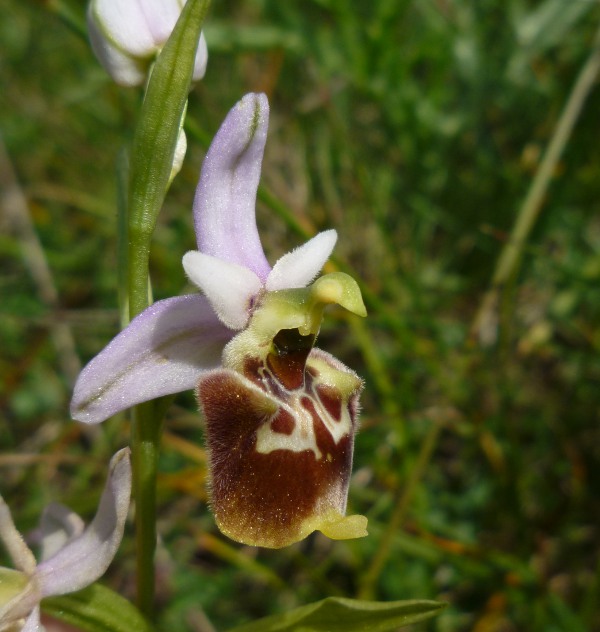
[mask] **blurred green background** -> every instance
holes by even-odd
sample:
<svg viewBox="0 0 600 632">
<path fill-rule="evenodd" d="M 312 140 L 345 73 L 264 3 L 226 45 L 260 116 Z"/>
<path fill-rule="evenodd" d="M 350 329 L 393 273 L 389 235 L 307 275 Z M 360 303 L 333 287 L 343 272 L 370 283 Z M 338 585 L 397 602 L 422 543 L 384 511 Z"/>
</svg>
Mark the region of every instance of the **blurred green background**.
<svg viewBox="0 0 600 632">
<path fill-rule="evenodd" d="M 600 629 L 600 118 L 600 91 L 595 73 L 569 121 L 575 125 L 543 191 L 537 219 L 527 242 L 511 242 L 511 232 L 582 69 L 598 57 L 599 2 L 588 0 L 286 0 L 213 1 L 205 31 L 209 48 L 208 75 L 190 94 L 187 159 L 169 194 L 156 231 L 151 266 L 156 299 L 184 291 L 181 255 L 195 246 L 190 206 L 205 148 L 230 107 L 247 91 L 266 91 L 272 110 L 258 213 L 263 243 L 271 261 L 323 228 L 336 227 L 340 237 L 334 264 L 360 278 L 370 316 L 365 323 L 331 312 L 318 343 L 366 378 L 361 431 L 358 435 L 349 510 L 369 516 L 369 538 L 335 544 L 318 535 L 281 552 L 234 545 L 218 533 L 206 505 L 202 423 L 191 393 L 180 395 L 168 412 L 160 479 L 159 621 L 165 631 L 218 629 L 334 594 L 392 600 L 418 598 L 447 600 L 451 606 L 439 617 L 414 629 L 444 632 L 581 631 Z M 69 420 L 70 387 L 79 369 L 118 332 L 115 163 L 120 150 L 131 138 L 142 93 L 115 87 L 93 57 L 85 37 L 83 2 L 5 0 L 0 6 L 0 181 L 2 200 L 0 243 L 0 487 L 22 531 L 33 528 L 44 504 L 59 499 L 89 518 L 96 505 L 109 456 L 128 439 L 124 417 L 90 429 Z M 134 592 L 132 529 L 104 581 L 129 597 Z M 501 251 L 513 244 L 522 256 L 489 304 L 484 303 Z"/>
</svg>

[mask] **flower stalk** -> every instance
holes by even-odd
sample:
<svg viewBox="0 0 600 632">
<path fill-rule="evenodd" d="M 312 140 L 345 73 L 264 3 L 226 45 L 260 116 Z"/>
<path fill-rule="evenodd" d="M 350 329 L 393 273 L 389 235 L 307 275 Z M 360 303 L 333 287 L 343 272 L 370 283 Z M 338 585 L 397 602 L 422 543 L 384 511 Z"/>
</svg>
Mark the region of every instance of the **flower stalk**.
<svg viewBox="0 0 600 632">
<path fill-rule="evenodd" d="M 134 406 L 132 415 L 131 438 L 133 478 L 133 489 L 135 497 L 136 562 L 137 604 L 142 613 L 150 619 L 154 610 L 155 581 L 154 562 L 157 536 L 156 527 L 156 477 L 162 427 L 162 417 L 158 415 L 154 400 Z"/>
</svg>

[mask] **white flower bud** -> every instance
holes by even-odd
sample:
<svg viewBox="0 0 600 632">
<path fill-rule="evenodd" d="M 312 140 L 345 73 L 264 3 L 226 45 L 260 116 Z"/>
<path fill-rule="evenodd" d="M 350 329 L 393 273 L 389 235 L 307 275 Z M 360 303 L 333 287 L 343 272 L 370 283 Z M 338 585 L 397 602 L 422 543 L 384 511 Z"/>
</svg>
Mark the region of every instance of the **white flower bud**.
<svg viewBox="0 0 600 632">
<path fill-rule="evenodd" d="M 185 3 L 185 0 L 91 0 L 88 11 L 88 23 L 91 45 L 98 59 L 117 84 L 125 86 L 137 86 L 145 83 L 150 66 L 170 35 Z M 194 65 L 193 80 L 199 80 L 204 76 L 207 62 L 207 48 L 203 34 L 201 34 Z"/>
</svg>

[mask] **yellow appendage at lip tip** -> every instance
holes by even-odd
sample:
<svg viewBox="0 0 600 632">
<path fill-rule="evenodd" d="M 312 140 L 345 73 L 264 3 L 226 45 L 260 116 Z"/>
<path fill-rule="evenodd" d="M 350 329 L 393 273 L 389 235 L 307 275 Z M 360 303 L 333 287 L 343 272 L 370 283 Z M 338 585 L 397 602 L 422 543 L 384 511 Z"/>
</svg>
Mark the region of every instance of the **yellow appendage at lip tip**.
<svg viewBox="0 0 600 632">
<path fill-rule="evenodd" d="M 286 530 L 285 534 L 278 531 L 276 534 L 266 534 L 259 529 L 231 529 L 231 524 L 223 524 L 217 517 L 217 524 L 221 532 L 228 537 L 238 542 L 248 545 L 276 549 L 287 547 L 303 540 L 313 532 L 318 531 L 332 540 L 347 540 L 365 537 L 368 535 L 367 526 L 368 521 L 366 517 L 361 515 L 344 516 L 331 509 L 326 515 L 306 519 L 298 530 L 294 532 Z"/>
<path fill-rule="evenodd" d="M 368 534 L 367 528 L 368 520 L 364 515 L 358 515 L 344 516 L 334 511 L 330 511 L 326 515 L 306 520 L 304 532 L 307 528 L 308 533 L 317 530 L 332 540 L 342 540 L 366 537 Z"/>
</svg>

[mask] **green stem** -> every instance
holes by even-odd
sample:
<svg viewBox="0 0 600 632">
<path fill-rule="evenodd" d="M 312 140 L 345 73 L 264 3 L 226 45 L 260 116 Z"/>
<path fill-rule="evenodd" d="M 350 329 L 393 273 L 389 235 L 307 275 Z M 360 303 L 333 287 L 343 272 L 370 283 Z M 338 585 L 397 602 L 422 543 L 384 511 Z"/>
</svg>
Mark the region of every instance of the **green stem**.
<svg viewBox="0 0 600 632">
<path fill-rule="evenodd" d="M 153 401 L 140 404 L 134 407 L 132 413 L 131 439 L 133 482 L 133 489 L 135 501 L 137 604 L 141 612 L 151 620 L 154 608 L 155 583 L 154 562 L 157 536 L 156 523 L 156 478 L 162 420 L 156 414 Z M 148 275 L 151 232 L 140 230 L 130 225 L 129 232 L 128 281 L 129 314 L 132 319 L 148 306 Z"/>
<path fill-rule="evenodd" d="M 439 422 L 433 421 L 429 429 L 407 483 L 399 492 L 392 515 L 380 540 L 378 549 L 369 567 L 363 576 L 358 595 L 358 599 L 374 599 L 375 585 L 391 552 L 392 545 L 405 516 L 407 510 L 418 484 L 421 480 L 429 463 L 442 426 Z"/>
<path fill-rule="evenodd" d="M 130 319 L 132 319 L 146 309 L 149 304 L 148 291 L 149 277 L 148 273 L 150 248 L 150 240 L 146 232 L 142 232 L 130 227 L 129 234 L 130 241 L 128 262 L 129 266 L 128 276 L 129 313 Z"/>
<path fill-rule="evenodd" d="M 155 413 L 154 401 L 138 404 L 132 410 L 131 440 L 132 462 L 132 481 L 135 506 L 137 606 L 150 621 L 154 611 L 155 582 L 154 563 L 157 536 L 156 523 L 156 487 L 157 467 L 161 428 L 161 420 Z M 154 229 L 156 213 L 150 215 L 149 222 L 147 210 L 151 205 L 144 196 L 136 195 L 136 186 L 131 186 L 128 212 L 127 249 L 126 261 L 128 313 L 130 321 L 149 306 L 148 288 L 149 284 L 149 259 L 152 234 Z M 150 196 L 162 200 L 162 196 Z M 136 183 L 142 179 L 137 176 Z"/>
<path fill-rule="evenodd" d="M 136 535 L 136 562 L 138 606 L 141 612 L 151 620 L 153 614 L 155 589 L 154 582 L 154 556 L 157 538 L 156 525 L 156 475 L 162 424 L 154 409 L 154 402 L 146 402 L 136 406 L 133 411 L 132 428 L 132 448 L 133 468 L 133 482 L 136 505 L 135 519 Z"/>
<path fill-rule="evenodd" d="M 201 27 L 209 4 L 209 0 L 189 0 L 185 5 L 173 32 L 154 64 L 147 87 L 133 141 L 130 164 L 128 196 L 128 243 L 127 264 L 129 315 L 132 319 L 149 306 L 149 261 L 151 240 L 170 180 L 175 149 L 181 121 L 184 115 Z M 157 538 L 156 521 L 156 483 L 163 408 L 156 400 L 135 406 L 133 412 L 131 438 L 133 486 L 136 509 L 137 599 L 141 612 L 151 620 L 153 615 L 155 587 L 154 562 Z"/>
<path fill-rule="evenodd" d="M 473 322 L 471 330 L 473 335 L 482 339 L 481 335 L 490 324 L 495 325 L 495 314 L 498 308 L 500 293 L 505 285 L 516 272 L 527 240 L 540 213 L 544 199 L 559 160 L 567 143 L 587 97 L 595 84 L 600 68 L 600 27 L 594 38 L 590 55 L 580 72 L 567 102 L 562 112 L 545 154 L 536 173 L 526 197 L 520 209 L 510 236 L 503 249 L 497 262 L 492 281 L 492 286 L 485 295 Z"/>
</svg>

